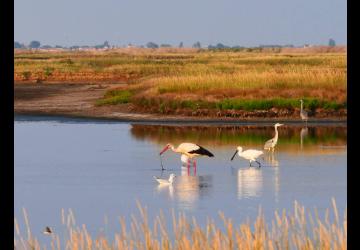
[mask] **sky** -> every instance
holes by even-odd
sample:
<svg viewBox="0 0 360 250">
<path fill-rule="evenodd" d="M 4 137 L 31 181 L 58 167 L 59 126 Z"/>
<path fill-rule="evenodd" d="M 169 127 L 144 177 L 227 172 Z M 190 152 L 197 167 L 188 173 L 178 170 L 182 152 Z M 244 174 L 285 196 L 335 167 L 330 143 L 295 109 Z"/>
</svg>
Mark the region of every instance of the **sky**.
<svg viewBox="0 0 360 250">
<path fill-rule="evenodd" d="M 126 45 L 130 43 L 136 45 L 144 45 L 150 41 L 160 44 L 178 45 L 182 41 L 185 46 L 192 46 L 197 40 L 203 45 L 222 43 L 231 46 L 239 45 L 244 46 L 272 45 L 277 44 L 281 45 L 292 44 L 296 46 L 305 44 L 324 45 L 328 44 L 328 40 L 332 38 L 339 44 L 345 45 L 347 33 L 347 4 L 345 0 L 220 0 L 101 0 L 15 0 L 14 27 L 14 40 L 27 44 L 34 40 L 39 40 L 41 44 L 69 46 L 74 45 L 93 45 L 102 44 L 106 39 L 112 45 Z"/>
</svg>

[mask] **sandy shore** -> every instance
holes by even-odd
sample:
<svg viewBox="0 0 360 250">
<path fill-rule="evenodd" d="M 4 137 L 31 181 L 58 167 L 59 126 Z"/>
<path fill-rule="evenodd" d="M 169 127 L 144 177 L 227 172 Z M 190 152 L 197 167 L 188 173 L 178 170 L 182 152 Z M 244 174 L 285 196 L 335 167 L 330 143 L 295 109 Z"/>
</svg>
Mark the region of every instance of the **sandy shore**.
<svg viewBox="0 0 360 250">
<path fill-rule="evenodd" d="M 136 109 L 130 104 L 103 106 L 95 106 L 96 100 L 102 97 L 107 90 L 121 86 L 121 83 L 59 83 L 15 83 L 14 88 L 14 113 L 19 114 L 46 115 L 54 115 L 59 116 L 110 119 L 125 121 L 140 122 L 170 122 L 223 123 L 254 122 L 265 122 L 279 121 L 297 123 L 301 123 L 300 118 L 290 117 L 248 117 L 244 118 L 224 117 L 214 117 L 194 116 L 174 115 L 152 114 L 144 112 L 135 112 Z M 346 116 L 336 117 L 331 116 L 318 118 L 314 117 L 309 119 L 309 123 L 338 122 L 346 122 Z"/>
</svg>

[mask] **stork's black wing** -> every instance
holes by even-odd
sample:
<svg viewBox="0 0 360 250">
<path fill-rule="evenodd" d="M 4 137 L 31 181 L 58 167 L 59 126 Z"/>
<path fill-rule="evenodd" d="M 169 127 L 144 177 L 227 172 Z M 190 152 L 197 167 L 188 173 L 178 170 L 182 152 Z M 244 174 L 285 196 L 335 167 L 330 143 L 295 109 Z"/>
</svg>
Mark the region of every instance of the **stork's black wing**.
<svg viewBox="0 0 360 250">
<path fill-rule="evenodd" d="M 194 154 L 205 155 L 210 157 L 214 157 L 214 156 L 211 152 L 204 148 L 199 145 L 197 145 L 199 148 L 195 150 L 189 152 L 190 154 Z"/>
</svg>

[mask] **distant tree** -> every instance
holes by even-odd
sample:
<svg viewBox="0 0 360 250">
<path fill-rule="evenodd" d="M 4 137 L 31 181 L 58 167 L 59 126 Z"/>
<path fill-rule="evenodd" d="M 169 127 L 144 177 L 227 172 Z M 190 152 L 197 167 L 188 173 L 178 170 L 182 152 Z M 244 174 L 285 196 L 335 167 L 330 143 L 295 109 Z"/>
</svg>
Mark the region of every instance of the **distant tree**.
<svg viewBox="0 0 360 250">
<path fill-rule="evenodd" d="M 183 42 L 180 42 L 179 47 L 179 48 L 183 48 L 184 46 L 183 47 Z"/>
<path fill-rule="evenodd" d="M 146 45 L 147 48 L 159 48 L 159 47 L 156 43 L 152 42 L 148 42 Z"/>
<path fill-rule="evenodd" d="M 173 47 L 169 44 L 161 44 L 160 47 L 166 47 L 164 48 L 168 47 L 166 48 L 171 47 Z"/>
<path fill-rule="evenodd" d="M 103 43 L 103 47 L 109 47 L 110 49 L 110 45 L 108 41 L 106 41 Z"/>
<path fill-rule="evenodd" d="M 41 44 L 39 41 L 31 41 L 29 45 L 30 48 L 39 48 Z"/>
<path fill-rule="evenodd" d="M 332 46 L 336 46 L 336 43 L 334 39 L 329 39 L 328 45 L 334 47 Z"/>
<path fill-rule="evenodd" d="M 197 41 L 197 42 L 193 44 L 193 48 L 201 48 L 201 45 L 199 41 Z"/>
<path fill-rule="evenodd" d="M 49 45 L 44 45 L 40 47 L 44 49 L 49 49 L 53 47 Z"/>
<path fill-rule="evenodd" d="M 20 43 L 15 41 L 14 44 L 14 48 L 25 48 L 25 46 L 24 45 Z"/>
<path fill-rule="evenodd" d="M 223 45 L 225 44 L 219 43 L 216 45 L 216 48 L 221 49 L 227 48 L 227 46 Z"/>
<path fill-rule="evenodd" d="M 55 48 L 64 48 L 60 45 L 55 45 Z"/>
</svg>

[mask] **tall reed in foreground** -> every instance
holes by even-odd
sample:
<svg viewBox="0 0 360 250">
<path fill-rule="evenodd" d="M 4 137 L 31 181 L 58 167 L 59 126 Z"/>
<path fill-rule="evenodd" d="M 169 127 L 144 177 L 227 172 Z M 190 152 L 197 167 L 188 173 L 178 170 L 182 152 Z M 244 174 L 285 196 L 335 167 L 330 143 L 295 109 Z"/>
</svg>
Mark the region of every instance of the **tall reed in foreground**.
<svg viewBox="0 0 360 250">
<path fill-rule="evenodd" d="M 181 212 L 177 217 L 173 212 L 172 223 L 172 228 L 167 228 L 166 220 L 161 212 L 154 220 L 153 227 L 149 225 L 147 210 L 138 203 L 140 214 L 140 219 L 133 216 L 130 225 L 126 225 L 124 217 L 119 220 L 121 228 L 120 232 L 114 233 L 114 238 L 110 240 L 105 235 L 100 235 L 94 238 L 89 234 L 85 225 L 81 227 L 76 226 L 74 215 L 70 209 L 67 215 L 62 210 L 62 222 L 66 229 L 63 242 L 55 232 L 51 237 L 51 249 L 165 249 L 191 249 L 195 250 L 200 249 L 347 249 L 347 215 L 346 208 L 343 218 L 339 217 L 335 201 L 332 199 L 333 222 L 329 218 L 329 209 L 326 210 L 324 219 L 320 219 L 315 209 L 315 216 L 295 201 L 294 210 L 287 213 L 284 209 L 281 215 L 276 211 L 271 224 L 266 224 L 264 215 L 260 208 L 258 216 L 252 225 L 248 222 L 240 225 L 236 225 L 222 213 L 219 213 L 224 225 L 223 230 L 210 219 L 204 227 L 199 226 L 194 218 L 190 221 Z M 27 229 L 27 238 L 21 235 L 18 223 L 15 217 L 14 248 L 19 249 L 47 249 L 36 238 L 32 236 L 25 208 L 23 211 Z"/>
</svg>

